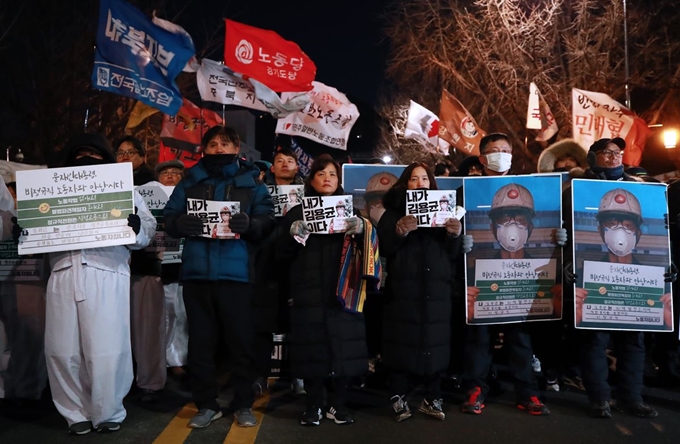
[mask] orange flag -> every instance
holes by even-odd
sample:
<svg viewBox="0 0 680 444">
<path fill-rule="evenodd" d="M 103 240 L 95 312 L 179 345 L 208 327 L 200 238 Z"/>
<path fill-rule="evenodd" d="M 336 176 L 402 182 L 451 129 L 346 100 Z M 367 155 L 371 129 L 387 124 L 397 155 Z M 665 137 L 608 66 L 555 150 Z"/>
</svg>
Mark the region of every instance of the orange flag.
<svg viewBox="0 0 680 444">
<path fill-rule="evenodd" d="M 439 136 L 457 149 L 462 151 L 467 155 L 479 155 L 479 146 L 481 139 L 485 134 L 483 130 L 479 128 L 475 120 L 463 105 L 450 93 L 445 88 L 442 92 L 442 96 L 440 108 L 440 115 Z"/>
</svg>

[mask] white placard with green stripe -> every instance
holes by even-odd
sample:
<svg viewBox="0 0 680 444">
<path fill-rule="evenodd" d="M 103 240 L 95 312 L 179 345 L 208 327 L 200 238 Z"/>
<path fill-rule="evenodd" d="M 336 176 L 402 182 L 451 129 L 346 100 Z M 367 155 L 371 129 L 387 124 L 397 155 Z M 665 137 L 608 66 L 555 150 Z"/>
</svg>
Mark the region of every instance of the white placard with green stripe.
<svg viewBox="0 0 680 444">
<path fill-rule="evenodd" d="M 475 271 L 475 286 L 480 290 L 475 302 L 473 322 L 477 324 L 487 323 L 491 324 L 549 319 L 554 317 L 555 308 L 554 297 L 551 291 L 556 282 L 557 260 L 552 258 L 535 259 L 477 259 Z"/>
<path fill-rule="evenodd" d="M 18 253 L 17 244 L 13 241 L 2 241 L 0 244 L 0 281 L 12 281 L 16 282 L 23 281 L 38 281 L 44 279 L 44 260 L 42 256 L 32 257 L 26 256 L 20 257 Z"/>
<path fill-rule="evenodd" d="M 64 251 L 133 244 L 135 240 L 135 234 L 128 224 L 127 218 L 134 210 L 132 165 L 127 162 L 118 164 L 17 171 L 17 182 L 18 223 L 25 230 L 20 239 L 18 249 L 19 255 Z"/>
<path fill-rule="evenodd" d="M 164 186 L 159 184 L 157 185 L 145 185 L 136 187 L 137 192 L 142 196 L 149 210 L 156 219 L 157 224 L 154 238 L 145 251 L 156 253 L 162 253 L 163 263 L 181 263 L 181 253 L 183 245 L 183 239 L 175 239 L 167 235 L 164 224 L 163 212 L 169 198 L 174 190 L 175 186 Z"/>
<path fill-rule="evenodd" d="M 583 284 L 588 293 L 582 308 L 582 327 L 599 328 L 612 328 L 636 330 L 661 329 L 664 325 L 664 304 L 660 300 L 665 292 L 664 267 L 592 261 L 584 261 L 583 275 Z"/>
</svg>

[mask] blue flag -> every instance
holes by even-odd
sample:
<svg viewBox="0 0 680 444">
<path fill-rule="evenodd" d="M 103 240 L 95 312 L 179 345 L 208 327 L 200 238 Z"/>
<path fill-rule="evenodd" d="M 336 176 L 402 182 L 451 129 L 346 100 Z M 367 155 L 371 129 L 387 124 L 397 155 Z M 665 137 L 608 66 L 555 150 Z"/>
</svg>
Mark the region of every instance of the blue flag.
<svg viewBox="0 0 680 444">
<path fill-rule="evenodd" d="M 305 151 L 302 148 L 292 136 L 291 138 L 291 149 L 295 154 L 297 158 L 298 162 L 298 172 L 303 178 L 308 176 L 311 170 L 311 168 L 314 159 Z"/>
<path fill-rule="evenodd" d="M 172 33 L 156 25 L 140 11 L 123 0 L 101 0 L 96 44 L 97 43 L 92 81 L 96 88 L 136 99 L 169 115 L 176 115 L 182 104 L 181 94 L 174 80 L 195 53 L 193 44 L 187 35 Z"/>
</svg>

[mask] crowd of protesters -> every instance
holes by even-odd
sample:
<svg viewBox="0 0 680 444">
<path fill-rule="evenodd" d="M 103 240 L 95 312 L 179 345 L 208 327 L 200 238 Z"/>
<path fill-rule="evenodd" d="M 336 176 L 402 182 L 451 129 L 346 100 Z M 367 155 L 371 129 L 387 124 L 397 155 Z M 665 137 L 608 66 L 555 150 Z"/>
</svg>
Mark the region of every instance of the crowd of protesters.
<svg viewBox="0 0 680 444">
<path fill-rule="evenodd" d="M 123 402 L 134 381 L 143 402 L 157 402 L 169 375 L 188 378 L 192 399 L 198 410 L 187 427 L 204 428 L 224 415 L 218 400 L 222 367 L 215 356 L 226 356 L 234 398 L 230 406 L 237 426 L 250 427 L 258 424 L 252 409 L 255 397 L 267 388 L 274 334 L 288 334 L 292 390 L 306 399 L 300 425 L 319 425 L 324 417 L 338 424 L 352 424 L 353 416 L 346 406 L 351 382 L 378 368 L 386 374 L 385 408 L 400 422 L 413 416 L 408 399 L 417 400 L 418 410 L 433 419 L 444 420 L 443 388 L 453 380 L 466 392 L 461 412 L 480 415 L 498 374 L 491 350 L 501 334 L 518 409 L 538 417 L 551 414 L 542 400 L 541 390 L 560 390 L 566 383 L 586 390 L 592 417 L 610 418 L 613 409 L 644 418 L 657 417 L 657 411 L 642 400 L 644 357 L 651 356 L 664 382 L 680 384 L 680 363 L 677 334 L 635 332 L 575 331 L 571 310 L 565 309 L 563 320 L 537 324 L 521 323 L 494 326 L 466 324 L 464 304 L 474 300 L 479 289 L 464 286 L 465 256 L 474 246 L 474 239 L 462 233 L 462 220 L 448 218 L 442 227 L 423 229 L 405 211 L 407 190 L 437 189 L 436 176 L 503 176 L 511 171 L 513 150 L 509 137 L 498 132 L 481 139 L 479 156 L 467 157 L 457 165 L 413 163 L 383 191 L 382 201 L 372 204 L 369 216 L 349 215 L 346 232 L 311 236 L 299 205 L 277 219 L 267 185 L 304 185 L 304 196 L 343 196 L 340 165 L 327 154 L 315 159 L 308 177 L 300 177 L 296 155 L 286 148 L 276 152 L 272 162 L 248 162 L 239 156 L 240 138 L 233 128 L 218 126 L 207 131 L 202 140 L 203 157 L 190 169 L 177 160 L 158 164 L 155 169 L 146 164 L 144 146 L 131 136 L 112 145 L 99 134 L 80 134 L 65 145 L 63 167 L 131 162 L 135 185 L 162 185 L 175 187 L 164 210 L 164 227 L 170 237 L 184 240 L 181 264 L 164 264 L 160 255 L 143 250 L 154 236 L 156 222 L 138 192 L 134 194 L 136 212 L 127 219 L 136 236 L 135 244 L 46 254 L 49 278 L 39 283 L 0 283 L 2 334 L 10 362 L 0 362 L 0 393 L 5 399 L 38 400 L 48 383 L 56 409 L 67 421 L 69 434 L 118 431 L 127 414 Z M 623 169 L 624 140 L 600 139 L 587 149 L 570 140 L 559 141 L 542 151 L 537 172 L 568 171 L 571 177 L 596 180 L 653 181 L 642 169 Z M 346 252 L 353 245 L 369 245 L 375 240 L 385 264 L 386 279 L 381 289 L 370 291 L 365 313 L 345 309 L 340 294 L 344 279 L 354 289 L 361 277 L 342 274 Z M 203 220 L 187 212 L 187 198 L 240 202 L 240 211 L 230 214 L 229 227 L 237 239 L 202 238 Z M 18 241 L 22 231 L 15 203 L 0 210 L 2 239 Z M 680 182 L 669 183 L 670 237 L 676 239 Z M 616 404 L 608 381 L 607 349 L 614 349 L 619 365 Z M 573 270 L 565 269 L 564 305 L 583 303 L 582 288 L 572 292 Z M 556 247 L 570 243 L 565 228 L 552 233 Z M 13 178 L 2 191 L 16 196 Z"/>
</svg>

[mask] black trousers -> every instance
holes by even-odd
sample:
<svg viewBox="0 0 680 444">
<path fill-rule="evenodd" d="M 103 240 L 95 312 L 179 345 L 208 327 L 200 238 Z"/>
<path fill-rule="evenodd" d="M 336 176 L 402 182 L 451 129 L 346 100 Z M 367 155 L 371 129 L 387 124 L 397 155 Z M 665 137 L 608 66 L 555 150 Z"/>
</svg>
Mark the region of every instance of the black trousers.
<svg viewBox="0 0 680 444">
<path fill-rule="evenodd" d="M 324 406 L 331 407 L 338 409 L 345 406 L 347 399 L 347 391 L 349 378 L 343 377 L 337 378 L 304 378 L 305 389 L 307 393 L 306 398 L 306 405 L 308 409 L 312 407 L 323 408 Z M 327 403 L 324 402 L 324 388 L 328 388 L 329 394 Z"/>
<path fill-rule="evenodd" d="M 518 401 L 524 401 L 531 397 L 539 395 L 538 385 L 532 369 L 532 350 L 531 337 L 528 326 L 523 323 L 503 325 L 504 339 L 503 347 L 507 353 L 509 369 L 514 383 L 515 395 Z M 491 348 L 491 328 L 487 325 L 468 325 L 465 336 L 463 370 L 463 384 L 467 390 L 477 387 L 482 388 L 482 393 L 486 395 L 489 390 L 488 379 L 490 366 L 492 361 Z"/>
<path fill-rule="evenodd" d="M 187 314 L 189 339 L 188 348 L 188 360 L 192 398 L 198 409 L 207 408 L 218 411 L 219 407 L 217 401 L 219 388 L 217 384 L 215 358 L 217 337 L 221 325 L 230 360 L 231 380 L 235 393 L 232 405 L 234 409 L 251 407 L 254 401 L 254 394 L 252 384 L 256 378 L 253 347 L 254 335 L 252 297 L 252 285 L 233 281 L 186 281 L 182 292 Z"/>
<path fill-rule="evenodd" d="M 619 401 L 636 403 L 642 402 L 643 374 L 645 355 L 644 336 L 642 332 L 620 331 L 584 331 L 582 335 L 581 350 L 581 375 L 590 402 L 611 401 L 611 388 L 608 383 L 609 369 L 606 354 L 606 350 L 612 339 L 614 344 L 614 352 L 617 359 L 617 374 L 618 378 L 617 389 Z"/>
<path fill-rule="evenodd" d="M 389 373 L 390 394 L 402 396 L 408 392 L 409 376 L 415 379 L 418 379 L 423 382 L 425 390 L 425 398 L 429 401 L 442 398 L 441 387 L 441 376 L 439 373 L 431 375 L 419 376 L 414 375 L 404 372 L 395 372 L 393 371 Z"/>
<path fill-rule="evenodd" d="M 273 346 L 273 334 L 269 332 L 256 332 L 254 338 L 255 368 L 257 377 L 262 377 L 266 379 L 270 375 L 271 369 L 271 362 Z"/>
</svg>

